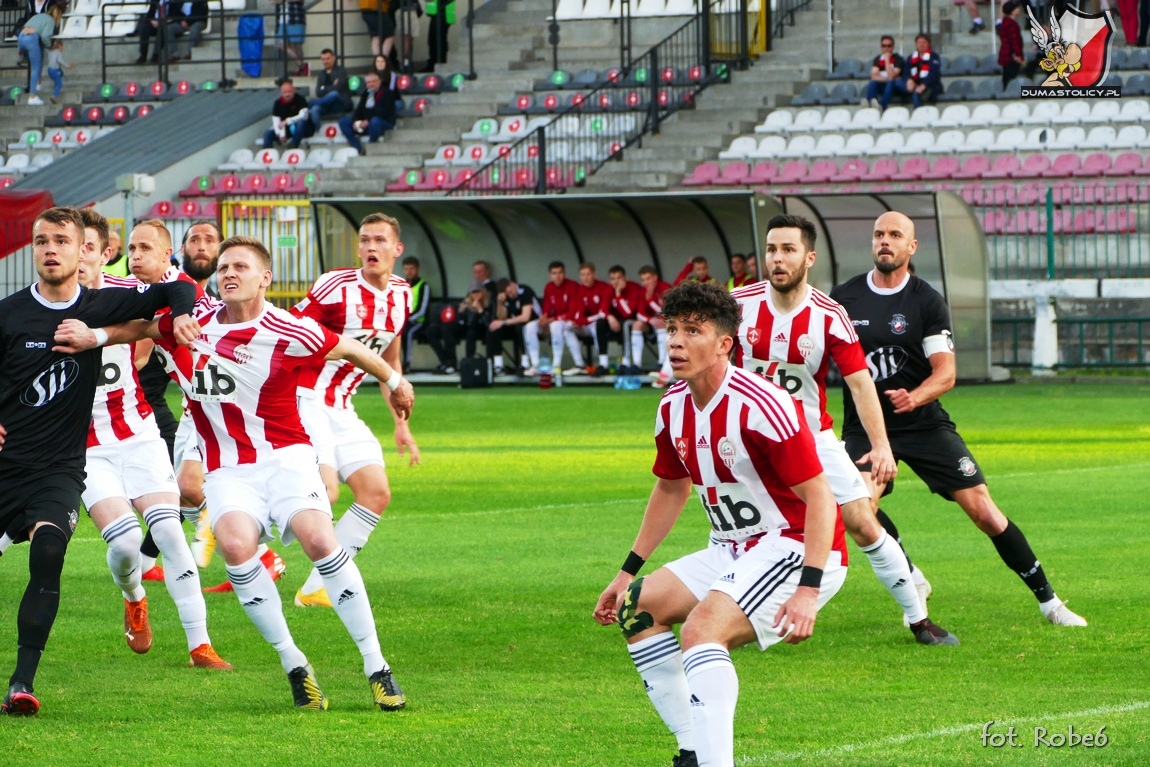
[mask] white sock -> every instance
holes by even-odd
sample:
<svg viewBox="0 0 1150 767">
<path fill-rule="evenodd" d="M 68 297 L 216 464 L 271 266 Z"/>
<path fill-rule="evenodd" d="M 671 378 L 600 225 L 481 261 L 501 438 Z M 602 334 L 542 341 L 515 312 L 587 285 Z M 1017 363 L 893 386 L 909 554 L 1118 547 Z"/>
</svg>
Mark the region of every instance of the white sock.
<svg viewBox="0 0 1150 767">
<path fill-rule="evenodd" d="M 141 580 L 143 570 L 140 562 L 142 558 L 139 551 L 143 536 L 139 521 L 133 512 L 118 518 L 104 528 L 101 534 L 108 546 L 107 555 L 107 563 L 114 582 L 120 589 L 125 599 L 132 602 L 138 602 L 146 596 Z"/>
<path fill-rule="evenodd" d="M 336 525 L 335 532 L 337 541 L 353 559 L 364 546 L 379 520 L 379 516 L 360 504 L 352 504 Z M 319 590 L 325 584 L 317 568 L 314 567 L 300 590 L 305 594 L 310 594 Z"/>
<path fill-rule="evenodd" d="M 877 542 L 861 550 L 868 558 L 876 576 L 901 607 L 908 620 L 912 623 L 916 623 L 926 618 L 927 614 L 919 599 L 905 556 L 897 543 L 884 530 Z"/>
<path fill-rule="evenodd" d="M 658 361 L 661 366 L 667 358 L 667 332 L 665 328 L 663 329 L 656 329 L 656 335 L 659 357 Z"/>
<path fill-rule="evenodd" d="M 157 559 L 153 557 L 141 554 L 140 557 L 140 568 L 142 573 L 147 572 L 157 565 Z"/>
<path fill-rule="evenodd" d="M 279 655 L 282 669 L 286 672 L 307 664 L 306 656 L 296 647 L 283 614 L 281 599 L 273 581 L 257 556 L 237 566 L 226 565 L 228 577 L 243 608 L 263 638 L 270 643 Z"/>
<path fill-rule="evenodd" d="M 583 368 L 586 364 L 583 356 L 582 345 L 572 325 L 565 323 L 564 328 L 564 333 L 567 345 L 569 347 L 573 362 L 575 367 Z"/>
<path fill-rule="evenodd" d="M 323 578 L 323 583 L 335 610 L 363 656 L 364 672 L 368 677 L 377 671 L 389 669 L 381 651 L 371 608 L 361 574 L 348 553 L 340 546 L 328 556 L 314 563 Z"/>
<path fill-rule="evenodd" d="M 197 568 L 184 535 L 179 513 L 174 507 L 159 505 L 144 510 L 144 518 L 152 533 L 153 537 L 165 560 L 165 585 L 177 608 L 181 623 L 185 631 L 190 651 L 203 644 L 211 644 L 207 629 L 206 607 Z"/>
<path fill-rule="evenodd" d="M 255 555 L 256 557 L 260 557 L 264 554 L 269 550 L 267 545 L 263 543 L 259 543 Z"/>
<path fill-rule="evenodd" d="M 605 368 L 609 368 L 609 356 L 606 354 L 599 354 L 599 366 Z"/>
<path fill-rule="evenodd" d="M 185 521 L 194 524 L 198 522 L 201 512 L 206 506 L 206 500 L 197 506 L 180 506 L 180 510 L 181 518 Z"/>
<path fill-rule="evenodd" d="M 644 335 L 642 331 L 633 330 L 631 333 L 631 364 L 636 367 L 641 367 L 644 348 Z"/>
<path fill-rule="evenodd" d="M 564 321 L 557 320 L 552 322 L 549 326 L 553 356 L 553 367 L 557 370 L 561 370 L 565 344 L 564 329 Z"/>
<path fill-rule="evenodd" d="M 527 358 L 531 368 L 539 368 L 540 356 L 539 325 L 538 320 L 533 320 L 524 325 L 524 344 Z"/>
<path fill-rule="evenodd" d="M 910 566 L 913 582 L 917 585 L 921 585 L 927 582 L 926 581 L 925 577 L 919 568 L 912 563 Z"/>
<path fill-rule="evenodd" d="M 503 368 L 504 364 L 503 355 L 498 353 L 494 358 L 493 364 L 495 368 Z"/>
<path fill-rule="evenodd" d="M 705 643 L 685 650 L 683 660 L 689 689 L 697 756 L 699 767 L 733 767 L 733 724 L 739 689 L 738 678 L 727 650 L 718 643 Z"/>
<path fill-rule="evenodd" d="M 12 540 L 6 532 L 0 535 L 0 555 L 2 555 L 8 548 L 11 544 Z"/>
<path fill-rule="evenodd" d="M 677 740 L 680 749 L 695 751 L 692 727 L 692 710 L 689 702 L 690 694 L 683 668 L 683 655 L 675 635 L 668 631 L 628 645 L 628 651 L 644 684 L 645 689 L 655 709 Z"/>
</svg>

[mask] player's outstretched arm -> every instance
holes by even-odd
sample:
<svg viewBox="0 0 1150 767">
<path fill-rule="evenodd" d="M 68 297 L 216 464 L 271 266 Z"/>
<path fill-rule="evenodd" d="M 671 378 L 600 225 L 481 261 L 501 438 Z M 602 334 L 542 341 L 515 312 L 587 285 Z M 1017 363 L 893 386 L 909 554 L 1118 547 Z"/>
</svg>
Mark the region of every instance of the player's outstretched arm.
<svg viewBox="0 0 1150 767">
<path fill-rule="evenodd" d="M 159 327 L 159 320 L 134 320 L 94 330 L 78 319 L 66 319 L 58 327 L 54 337 L 55 345 L 53 351 L 72 354 L 101 346 L 135 342 L 145 339 L 158 339 L 162 336 Z M 173 333 L 178 343 L 188 347 L 200 334 L 201 330 L 199 325 L 190 315 L 182 315 L 173 319 Z"/>
<path fill-rule="evenodd" d="M 678 519 L 691 492 L 691 478 L 673 479 L 659 478 L 651 493 L 640 528 L 631 551 L 645 562 L 669 533 Z M 609 625 L 617 621 L 617 610 L 626 589 L 636 576 L 621 570 L 601 594 L 593 612 L 593 618 L 602 625 Z"/>
<path fill-rule="evenodd" d="M 409 422 L 399 414 L 392 405 L 390 397 L 384 397 L 394 422 L 394 437 L 398 453 L 401 457 L 407 452 L 409 456 L 409 466 L 419 465 L 422 461 L 419 448 L 410 430 Z M 389 346 L 383 353 L 383 358 L 394 370 L 402 373 L 401 344 L 398 334 Z M 381 386 L 380 391 L 382 396 L 385 387 Z"/>
<path fill-rule="evenodd" d="M 936 400 L 954 387 L 956 380 L 956 366 L 954 354 L 948 351 L 938 351 L 929 356 L 932 372 L 919 386 L 909 392 L 905 389 L 889 390 L 885 392 L 894 406 L 894 413 L 905 413 Z"/>
<path fill-rule="evenodd" d="M 868 370 L 863 369 L 844 377 L 850 391 L 862 424 L 871 443 L 871 451 L 856 462 L 860 464 L 871 464 L 871 476 L 874 484 L 883 485 L 895 478 L 898 469 L 888 439 L 876 388 Z"/>
<path fill-rule="evenodd" d="M 357 367 L 374 376 L 391 391 L 390 402 L 396 413 L 405 419 L 409 417 L 414 403 L 414 389 L 400 372 L 394 369 L 360 341 L 344 336 L 339 336 L 338 344 L 325 356 L 329 360 L 347 360 Z"/>
<path fill-rule="evenodd" d="M 805 551 L 802 583 L 807 579 L 808 568 L 817 569 L 819 578 L 828 558 L 833 538 L 836 512 L 836 502 L 825 475 L 821 473 L 813 478 L 791 488 L 807 505 L 804 527 L 804 545 Z M 794 594 L 779 608 L 773 625 L 781 637 L 791 631 L 785 642 L 797 644 L 812 636 L 817 610 L 818 586 L 799 585 Z"/>
</svg>

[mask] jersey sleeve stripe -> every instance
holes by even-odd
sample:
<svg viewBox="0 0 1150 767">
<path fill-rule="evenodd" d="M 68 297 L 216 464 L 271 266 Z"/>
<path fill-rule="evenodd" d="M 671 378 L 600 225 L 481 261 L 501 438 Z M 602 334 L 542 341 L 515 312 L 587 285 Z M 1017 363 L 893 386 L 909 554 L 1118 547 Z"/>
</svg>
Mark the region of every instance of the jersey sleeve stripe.
<svg viewBox="0 0 1150 767">
<path fill-rule="evenodd" d="M 855 333 L 853 323 L 848 313 L 843 306 L 826 295 L 815 289 L 812 289 L 811 297 L 814 304 L 825 311 L 836 315 L 843 324 L 850 336 L 852 341 L 857 340 L 857 334 Z"/>
<path fill-rule="evenodd" d="M 303 326 L 290 324 L 275 316 L 266 314 L 261 322 L 267 328 L 286 337 L 296 340 L 311 352 L 317 351 L 323 347 L 324 343 L 323 335 Z"/>
<path fill-rule="evenodd" d="M 309 297 L 318 302 L 348 284 L 355 282 L 357 278 L 355 269 L 342 272 L 329 273 L 320 277 L 309 292 Z"/>
<path fill-rule="evenodd" d="M 787 412 L 785 405 L 774 398 L 771 393 L 764 390 L 754 381 L 744 376 L 752 375 L 740 370 L 735 370 L 736 375 L 732 377 L 730 384 L 733 389 L 758 405 L 761 411 L 771 424 L 778 434 L 780 439 L 786 439 L 798 432 L 800 415 L 797 407 L 792 407 L 791 412 Z"/>
<path fill-rule="evenodd" d="M 764 282 L 761 282 L 739 288 L 731 292 L 731 296 L 738 301 L 755 297 L 760 296 L 765 292 L 766 286 L 770 283 Z"/>
</svg>

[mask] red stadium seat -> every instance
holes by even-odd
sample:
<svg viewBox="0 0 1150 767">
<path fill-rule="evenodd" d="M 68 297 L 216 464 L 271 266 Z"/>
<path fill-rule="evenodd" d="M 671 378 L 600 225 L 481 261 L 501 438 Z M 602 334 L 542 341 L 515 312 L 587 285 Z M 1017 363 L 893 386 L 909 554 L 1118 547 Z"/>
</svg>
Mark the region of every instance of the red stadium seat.
<svg viewBox="0 0 1150 767">
<path fill-rule="evenodd" d="M 716 178 L 712 179 L 711 184 L 717 186 L 732 186 L 741 185 L 745 183 L 750 171 L 748 163 L 744 162 L 732 162 L 725 166 L 720 174 Z"/>
<path fill-rule="evenodd" d="M 191 219 L 198 218 L 201 214 L 201 204 L 198 200 L 187 199 L 180 203 L 178 207 L 178 217 Z"/>
<path fill-rule="evenodd" d="M 785 163 L 778 175 L 773 181 L 777 184 L 797 184 L 805 182 L 810 171 L 810 169 L 806 162 L 798 160 L 795 160 Z"/>
<path fill-rule="evenodd" d="M 218 218 L 218 205 L 216 199 L 209 199 L 202 205 L 200 216 L 203 218 L 212 219 L 214 220 Z"/>
<path fill-rule="evenodd" d="M 1127 152 L 1119 155 L 1114 161 L 1112 166 L 1104 172 L 1104 176 L 1125 176 L 1134 175 L 1143 165 L 1143 158 L 1139 153 L 1133 152 Z"/>
<path fill-rule="evenodd" d="M 773 183 L 778 174 L 779 169 L 776 163 L 768 161 L 755 163 L 750 172 L 745 182 L 750 185 L 766 185 Z"/>
<path fill-rule="evenodd" d="M 1051 167 L 1051 161 L 1050 157 L 1044 154 L 1038 154 L 1027 157 L 1020 167 L 1010 173 L 1008 177 L 1015 178 L 1038 178 Z"/>
<path fill-rule="evenodd" d="M 1040 176 L 1044 178 L 1064 178 L 1074 175 L 1075 171 L 1079 170 L 1082 166 L 1081 158 L 1077 154 L 1069 153 L 1057 156 L 1051 164 L 1051 167 L 1041 172 Z"/>
<path fill-rule="evenodd" d="M 245 194 L 266 194 L 271 191 L 268 179 L 266 175 L 260 173 L 257 173 L 246 176 L 243 180 L 240 189 L 240 193 Z"/>
<path fill-rule="evenodd" d="M 407 192 L 414 191 L 416 185 L 423 181 L 423 173 L 419 170 L 413 169 L 406 171 L 395 181 L 385 187 L 385 190 L 389 192 Z"/>
<path fill-rule="evenodd" d="M 148 116 L 152 111 L 152 106 L 149 104 L 142 104 L 137 106 L 133 113 L 133 117 L 140 118 Z"/>
<path fill-rule="evenodd" d="M 296 194 L 309 194 L 311 190 L 319 179 L 318 175 L 313 172 L 305 172 L 298 175 L 295 179 L 284 191 L 285 193 Z"/>
<path fill-rule="evenodd" d="M 240 193 L 240 180 L 238 176 L 234 174 L 227 174 L 217 179 L 214 191 L 214 195 L 233 195 Z"/>
<path fill-rule="evenodd" d="M 1077 177 L 1100 177 L 1106 175 L 1112 166 L 1112 161 L 1108 153 L 1095 153 L 1088 156 L 1082 163 L 1081 167 L 1073 171 L 1071 174 Z"/>
<path fill-rule="evenodd" d="M 193 179 L 187 187 L 179 192 L 179 196 L 186 198 L 210 195 L 214 186 L 211 175 L 202 175 Z"/>
<path fill-rule="evenodd" d="M 868 172 L 869 168 L 866 160 L 857 158 L 845 161 L 837 174 L 828 180 L 835 183 L 852 182 L 857 182 Z"/>
<path fill-rule="evenodd" d="M 898 171 L 898 160 L 891 158 L 883 158 L 877 160 L 869 173 L 863 175 L 860 180 L 869 182 L 878 181 L 887 181 L 891 179 L 892 175 Z"/>
<path fill-rule="evenodd" d="M 1137 230 L 1137 221 L 1138 217 L 1130 209 L 1124 208 L 1111 209 L 1106 215 L 1105 223 L 1097 229 L 1101 232 L 1120 233 L 1135 233 Z"/>
<path fill-rule="evenodd" d="M 987 234 L 1000 234 L 1005 231 L 1008 215 L 1006 211 L 993 209 L 984 212 L 981 217 L 982 230 Z"/>
<path fill-rule="evenodd" d="M 1031 205 L 1035 205 L 1040 202 L 1044 203 L 1046 198 L 1047 188 L 1046 184 L 1041 182 L 1027 182 L 1018 186 L 1016 190 L 1017 194 L 1011 196 L 1010 204 Z M 1013 185 L 1005 182 L 997 186 L 1007 187 L 1013 189 Z"/>
<path fill-rule="evenodd" d="M 277 193 L 287 193 L 293 182 L 291 175 L 287 173 L 280 173 L 272 175 L 270 186 L 270 191 Z"/>
<path fill-rule="evenodd" d="M 920 179 L 930 170 L 930 163 L 928 159 L 924 157 L 911 157 L 904 161 L 900 170 L 896 173 L 892 174 L 891 179 L 898 181 L 912 181 Z"/>
<path fill-rule="evenodd" d="M 926 172 L 921 175 L 922 180 L 931 180 L 952 179 L 961 169 L 960 161 L 956 157 L 948 156 L 942 156 L 936 160 L 933 166 Z"/>
<path fill-rule="evenodd" d="M 984 192 L 984 187 L 980 184 L 976 182 L 966 184 L 960 189 L 959 193 L 963 200 L 969 205 L 973 206 L 982 204 Z"/>
<path fill-rule="evenodd" d="M 990 169 L 990 161 L 988 157 L 984 155 L 974 155 L 967 159 L 960 170 L 951 175 L 953 179 L 975 179 L 984 177 Z"/>
<path fill-rule="evenodd" d="M 817 184 L 827 183 L 830 179 L 838 174 L 839 168 L 836 161 L 827 159 L 814 162 L 811 167 L 809 173 L 805 179 L 806 183 Z"/>
<path fill-rule="evenodd" d="M 701 186 L 710 185 L 720 174 L 720 169 L 718 163 L 707 161 L 698 164 L 687 177 L 684 178 L 681 183 L 684 186 Z"/>
<path fill-rule="evenodd" d="M 450 180 L 450 175 L 448 171 L 441 169 L 437 169 L 432 171 L 419 183 L 413 186 L 415 191 L 435 191 L 445 189 Z"/>
<path fill-rule="evenodd" d="M 152 207 L 149 213 L 149 218 L 167 219 L 172 218 L 175 211 L 175 207 L 172 202 L 166 200 L 155 203 Z"/>
</svg>

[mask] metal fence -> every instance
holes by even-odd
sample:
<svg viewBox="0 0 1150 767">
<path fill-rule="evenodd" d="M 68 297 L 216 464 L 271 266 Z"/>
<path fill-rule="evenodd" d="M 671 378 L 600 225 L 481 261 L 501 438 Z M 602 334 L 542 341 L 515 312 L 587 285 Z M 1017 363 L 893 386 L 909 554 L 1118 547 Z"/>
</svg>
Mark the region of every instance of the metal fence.
<svg viewBox="0 0 1150 767">
<path fill-rule="evenodd" d="M 237 199 L 220 201 L 220 231 L 225 238 L 237 235 L 257 237 L 269 250 L 272 257 L 273 282 L 266 295 L 270 302 L 283 308 L 291 307 L 303 298 L 320 273 L 320 265 L 316 252 L 316 232 L 313 224 L 311 203 L 306 200 Z"/>
<path fill-rule="evenodd" d="M 1118 318 L 1061 318 L 1057 320 L 1058 344 L 1058 368 L 1121 368 L 1150 367 L 1150 317 L 1122 317 Z M 1019 317 L 995 319 L 992 323 L 991 358 L 992 364 L 1013 368 L 1030 368 L 1032 364 L 1035 318 Z"/>
<path fill-rule="evenodd" d="M 987 238 L 991 279 L 1117 278 L 1150 276 L 1150 186 L 1141 179 L 1115 182 L 1087 182 L 1066 180 L 1053 183 L 1001 183 L 963 193 L 980 219 Z"/>
</svg>

